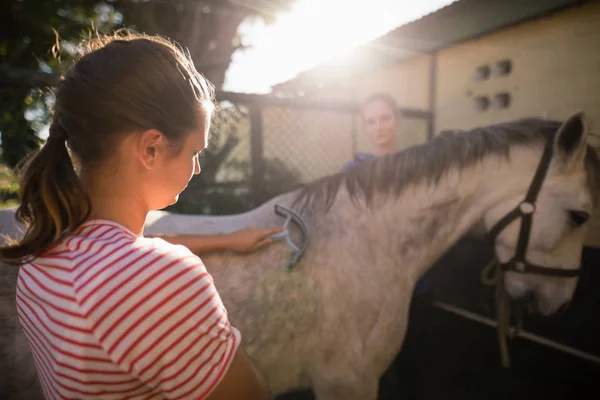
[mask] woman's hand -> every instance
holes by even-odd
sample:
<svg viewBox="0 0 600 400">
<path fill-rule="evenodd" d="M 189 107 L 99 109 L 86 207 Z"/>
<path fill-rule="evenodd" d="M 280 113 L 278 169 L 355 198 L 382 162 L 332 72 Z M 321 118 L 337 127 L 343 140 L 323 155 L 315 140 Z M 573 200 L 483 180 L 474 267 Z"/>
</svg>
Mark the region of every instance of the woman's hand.
<svg viewBox="0 0 600 400">
<path fill-rule="evenodd" d="M 227 243 L 226 247 L 231 250 L 242 253 L 253 252 L 271 243 L 273 241 L 267 236 L 283 231 L 286 227 L 280 227 L 268 229 L 260 229 L 257 227 L 251 227 L 227 234 Z"/>
<path fill-rule="evenodd" d="M 158 237 L 172 244 L 185 246 L 193 252 L 198 255 L 214 252 L 231 250 L 242 253 L 246 253 L 255 251 L 273 242 L 268 236 L 278 232 L 284 231 L 285 227 L 280 227 L 268 229 L 260 229 L 256 227 L 251 227 L 226 234 L 198 235 L 189 234 L 185 235 L 180 234 L 160 235 L 146 236 L 149 237 Z"/>
</svg>

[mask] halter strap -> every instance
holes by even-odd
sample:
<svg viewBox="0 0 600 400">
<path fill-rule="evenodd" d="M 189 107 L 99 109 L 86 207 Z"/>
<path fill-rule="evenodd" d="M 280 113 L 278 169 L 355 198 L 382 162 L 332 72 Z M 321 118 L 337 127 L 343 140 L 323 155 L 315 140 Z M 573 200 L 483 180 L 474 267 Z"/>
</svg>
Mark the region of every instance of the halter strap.
<svg viewBox="0 0 600 400">
<path fill-rule="evenodd" d="M 559 268 L 553 268 L 540 266 L 530 263 L 526 259 L 526 254 L 529 243 L 533 219 L 533 215 L 536 210 L 536 202 L 543 183 L 547 174 L 553 154 L 553 142 L 550 137 L 545 143 L 544 150 L 536 171 L 524 200 L 517 206 L 497 222 L 490 230 L 487 235 L 493 246 L 499 234 L 511 223 L 516 219 L 521 218 L 520 230 L 515 253 L 512 259 L 505 263 L 499 263 L 499 267 L 505 271 L 511 271 L 523 273 L 533 273 L 542 275 L 564 277 L 573 277 L 579 275 L 581 269 L 573 270 L 567 270 Z"/>
</svg>

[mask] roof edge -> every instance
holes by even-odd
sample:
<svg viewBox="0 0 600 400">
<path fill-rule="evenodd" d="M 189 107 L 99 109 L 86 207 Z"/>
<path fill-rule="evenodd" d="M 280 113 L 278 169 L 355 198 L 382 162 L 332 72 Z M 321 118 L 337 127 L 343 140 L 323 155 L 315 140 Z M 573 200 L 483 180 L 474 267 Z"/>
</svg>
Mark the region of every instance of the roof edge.
<svg viewBox="0 0 600 400">
<path fill-rule="evenodd" d="M 514 26 L 538 19 L 591 2 L 591 0 L 555 0 L 533 1 L 479 0 L 458 0 L 401 26 L 365 44 L 361 45 L 342 56 L 299 73 L 293 78 L 273 85 L 271 90 L 292 89 L 296 86 L 312 87 L 318 84 L 317 80 L 325 80 L 333 82 L 375 69 L 401 63 L 416 57 L 428 54 Z M 365 62 L 357 63 L 351 59 L 360 59 Z"/>
</svg>

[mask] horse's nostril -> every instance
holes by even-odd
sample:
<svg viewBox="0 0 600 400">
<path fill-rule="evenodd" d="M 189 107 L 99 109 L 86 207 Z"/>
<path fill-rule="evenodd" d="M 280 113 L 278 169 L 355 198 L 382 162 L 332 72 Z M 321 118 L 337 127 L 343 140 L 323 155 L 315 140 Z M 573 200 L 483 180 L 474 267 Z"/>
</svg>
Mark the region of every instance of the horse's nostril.
<svg viewBox="0 0 600 400">
<path fill-rule="evenodd" d="M 567 303 L 562 304 L 557 310 L 555 314 L 556 316 L 563 314 L 569 308 L 570 304 L 570 302 L 565 302 Z"/>
<path fill-rule="evenodd" d="M 517 298 L 514 299 L 515 302 L 519 304 L 526 305 L 532 302 L 535 298 L 533 291 L 527 291 Z"/>
</svg>

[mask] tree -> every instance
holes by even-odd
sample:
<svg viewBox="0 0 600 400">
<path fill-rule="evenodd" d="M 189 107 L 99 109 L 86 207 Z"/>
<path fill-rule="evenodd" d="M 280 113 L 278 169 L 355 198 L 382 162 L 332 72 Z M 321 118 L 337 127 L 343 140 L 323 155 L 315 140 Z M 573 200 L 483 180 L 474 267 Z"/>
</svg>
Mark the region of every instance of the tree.
<svg viewBox="0 0 600 400">
<path fill-rule="evenodd" d="M 0 90 L 2 97 L 2 113 L 0 117 L 0 131 L 2 135 L 3 160 L 11 167 L 15 166 L 25 154 L 39 144 L 35 129 L 40 127 L 30 123 L 29 119 L 42 119 L 46 107 L 41 87 L 31 86 L 36 76 L 43 76 L 45 72 L 61 72 L 61 58 L 53 56 L 52 51 L 59 37 L 71 40 L 81 37 L 85 29 L 92 24 L 101 28 L 108 28 L 118 22 L 118 15 L 110 6 L 103 7 L 90 1 L 74 0 L 50 1 L 21 1 L 3 1 L 0 7 L 0 74 L 3 78 Z"/>
</svg>

